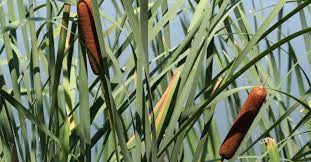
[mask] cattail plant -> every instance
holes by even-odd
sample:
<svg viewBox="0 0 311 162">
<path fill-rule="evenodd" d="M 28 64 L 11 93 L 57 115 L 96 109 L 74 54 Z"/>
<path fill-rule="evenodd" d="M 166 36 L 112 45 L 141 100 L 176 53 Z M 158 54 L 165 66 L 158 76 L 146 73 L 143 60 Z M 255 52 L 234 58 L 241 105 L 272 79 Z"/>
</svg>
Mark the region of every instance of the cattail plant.
<svg viewBox="0 0 311 162">
<path fill-rule="evenodd" d="M 85 45 L 87 49 L 89 61 L 92 69 L 95 75 L 101 74 L 100 73 L 101 68 L 102 70 L 102 66 L 101 64 L 102 60 L 99 43 L 96 29 L 95 24 L 93 13 L 91 5 L 91 0 L 79 0 L 77 7 L 78 15 L 78 19 L 79 27 L 82 33 L 82 38 L 84 41 Z"/>
<path fill-rule="evenodd" d="M 310 88 L 311 46 L 310 6 L 311 0 L 298 1 L 278 0 L 272 6 L 269 0 L 262 0 L 262 3 L 238 0 L 79 0 L 0 0 L 0 162 L 57 161 L 103 161 L 107 162 L 120 161 L 130 162 L 151 161 L 215 161 L 228 159 L 244 161 L 260 161 L 279 162 L 281 158 L 297 161 L 310 161 L 311 153 L 308 149 L 311 139 L 308 135 L 310 127 L 311 92 Z M 234 94 L 240 90 L 244 80 L 249 81 L 269 77 L 270 82 L 283 84 L 269 84 L 269 92 L 274 93 L 268 108 L 259 110 L 267 96 L 265 88 L 258 86 L 248 89 L 248 94 L 240 95 Z M 220 107 L 230 108 L 231 105 L 240 105 L 235 114 L 218 111 Z M 256 115 L 266 120 L 258 130 L 254 120 Z M 273 135 L 277 132 L 275 141 L 267 137 L 264 145 L 257 144 L 269 134 Z M 256 129 L 256 137 L 247 139 L 252 134 L 251 125 Z M 223 123 L 224 116 L 228 116 L 233 121 Z M 228 126 L 228 130 L 221 129 Z"/>
<path fill-rule="evenodd" d="M 278 162 L 280 161 L 280 157 L 278 151 L 278 147 L 276 142 L 275 139 L 268 137 L 264 139 L 263 142 L 265 144 L 269 157 L 271 162 Z"/>
<path fill-rule="evenodd" d="M 267 93 L 265 88 L 263 87 L 256 87 L 251 90 L 251 91 L 242 107 L 240 111 L 235 119 L 233 124 L 221 146 L 219 153 L 223 160 L 224 159 L 231 159 L 237 150 L 242 141 L 251 125 L 256 116 L 265 100 L 266 96 Z"/>
</svg>

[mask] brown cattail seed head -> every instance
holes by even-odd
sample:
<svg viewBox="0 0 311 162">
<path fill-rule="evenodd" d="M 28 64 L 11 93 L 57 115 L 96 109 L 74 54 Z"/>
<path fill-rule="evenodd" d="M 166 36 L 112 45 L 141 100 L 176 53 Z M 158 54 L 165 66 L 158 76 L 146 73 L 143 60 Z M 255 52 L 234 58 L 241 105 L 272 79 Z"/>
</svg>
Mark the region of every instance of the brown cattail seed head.
<svg viewBox="0 0 311 162">
<path fill-rule="evenodd" d="M 91 0 L 79 0 L 77 7 L 78 13 L 78 19 L 79 27 L 81 30 L 82 37 L 85 43 L 86 49 L 87 47 L 88 56 L 92 70 L 93 70 L 94 74 L 98 75 L 99 74 L 101 69 L 102 69 L 102 65 L 101 64 L 102 60 L 99 43 L 96 29 L 95 24 L 93 13 L 91 6 Z"/>
<path fill-rule="evenodd" d="M 231 159 L 237 150 L 239 146 L 246 134 L 252 123 L 259 111 L 262 105 L 263 104 L 267 93 L 265 88 L 263 87 L 256 87 L 251 90 L 251 91 L 243 105 L 234 121 L 234 122 L 221 147 L 219 153 L 222 158 L 227 159 Z"/>
</svg>

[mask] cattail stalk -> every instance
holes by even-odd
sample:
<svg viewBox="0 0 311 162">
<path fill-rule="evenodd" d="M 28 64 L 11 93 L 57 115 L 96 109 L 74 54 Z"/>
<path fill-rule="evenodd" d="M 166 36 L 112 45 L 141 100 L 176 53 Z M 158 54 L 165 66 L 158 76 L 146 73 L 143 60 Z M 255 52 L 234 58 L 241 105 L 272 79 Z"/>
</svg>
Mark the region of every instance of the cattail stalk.
<svg viewBox="0 0 311 162">
<path fill-rule="evenodd" d="M 97 33 L 95 25 L 94 17 L 91 5 L 91 0 L 79 0 L 77 7 L 78 15 L 78 20 L 80 31 L 81 29 L 82 38 L 84 41 L 85 45 L 87 49 L 88 56 L 91 67 L 94 74 L 99 75 L 101 71 L 102 67 L 102 59 Z"/>
<path fill-rule="evenodd" d="M 259 111 L 262 105 L 263 104 L 267 93 L 265 88 L 263 87 L 256 87 L 251 90 L 251 91 L 241 109 L 234 121 L 234 122 L 221 147 L 219 152 L 220 156 L 224 159 L 231 159 L 237 150 L 239 146 L 246 134 L 252 123 Z"/>
</svg>

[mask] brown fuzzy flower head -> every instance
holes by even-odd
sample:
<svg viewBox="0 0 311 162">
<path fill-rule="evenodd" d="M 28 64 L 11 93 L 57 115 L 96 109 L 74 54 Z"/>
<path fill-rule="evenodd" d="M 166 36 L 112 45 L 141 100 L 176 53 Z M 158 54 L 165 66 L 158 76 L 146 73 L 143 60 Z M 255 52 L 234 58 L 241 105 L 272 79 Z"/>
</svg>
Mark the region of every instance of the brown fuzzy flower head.
<svg viewBox="0 0 311 162">
<path fill-rule="evenodd" d="M 102 59 L 100 49 L 98 38 L 96 30 L 94 18 L 92 9 L 91 4 L 91 0 L 79 0 L 78 4 L 77 5 L 78 19 L 79 27 L 81 31 L 82 37 L 84 41 L 85 45 L 87 49 L 89 61 L 94 74 L 98 75 L 99 74 L 102 67 L 101 63 Z"/>
<path fill-rule="evenodd" d="M 237 150 L 239 146 L 246 134 L 256 116 L 265 100 L 266 96 L 267 93 L 265 88 L 263 87 L 256 87 L 251 90 L 251 91 L 243 105 L 234 121 L 234 122 L 225 139 L 220 149 L 219 153 L 222 158 L 227 159 L 231 159 Z"/>
</svg>

